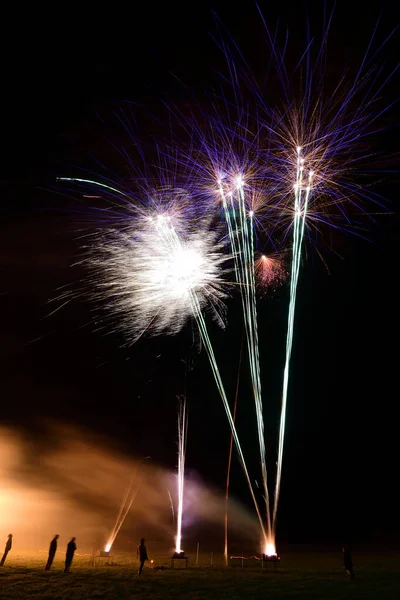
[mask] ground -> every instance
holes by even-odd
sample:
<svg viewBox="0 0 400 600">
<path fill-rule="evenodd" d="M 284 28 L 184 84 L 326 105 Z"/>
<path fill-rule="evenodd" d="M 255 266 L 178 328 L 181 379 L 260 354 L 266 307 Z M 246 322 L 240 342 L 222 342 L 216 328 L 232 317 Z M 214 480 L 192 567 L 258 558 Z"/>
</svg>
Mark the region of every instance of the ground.
<svg viewBox="0 0 400 600">
<path fill-rule="evenodd" d="M 356 577 L 356 581 L 351 581 L 344 572 L 340 554 L 300 552 L 284 555 L 275 572 L 270 566 L 266 572 L 259 561 L 238 561 L 226 569 L 222 565 L 222 557 L 214 554 L 211 564 L 211 554 L 201 554 L 198 567 L 194 564 L 187 569 L 180 568 L 157 571 L 148 566 L 139 578 L 136 561 L 120 555 L 113 556 L 114 565 L 99 564 L 91 567 L 88 556 L 76 556 L 70 574 L 63 574 L 62 552 L 50 572 L 45 572 L 43 558 L 26 558 L 10 554 L 4 567 L 0 568 L 0 599 L 33 600 L 75 600 L 96 599 L 118 600 L 139 599 L 153 600 L 171 598 L 198 600 L 227 599 L 231 600 L 254 599 L 278 600 L 282 599 L 311 600 L 333 599 L 338 600 L 398 600 L 400 596 L 400 583 L 399 554 L 353 554 Z M 154 560 L 153 564 L 170 566 L 168 556 L 160 557 L 150 555 Z"/>
</svg>

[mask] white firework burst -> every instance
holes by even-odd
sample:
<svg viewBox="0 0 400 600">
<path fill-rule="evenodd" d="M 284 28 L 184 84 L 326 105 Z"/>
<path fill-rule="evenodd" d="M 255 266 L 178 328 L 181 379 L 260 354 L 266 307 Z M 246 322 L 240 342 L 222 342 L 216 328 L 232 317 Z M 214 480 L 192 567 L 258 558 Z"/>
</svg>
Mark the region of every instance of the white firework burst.
<svg viewBox="0 0 400 600">
<path fill-rule="evenodd" d="M 99 296 L 118 318 L 118 329 L 123 329 L 132 342 L 145 333 L 153 335 L 163 333 L 176 334 L 185 324 L 189 318 L 198 316 L 199 310 L 209 310 L 222 327 L 225 308 L 223 300 L 226 295 L 225 265 L 229 257 L 226 252 L 218 231 L 211 228 L 209 223 L 203 221 L 187 226 L 182 218 L 175 230 L 174 218 L 165 213 L 152 216 L 139 216 L 122 229 L 113 229 L 98 238 L 89 260 L 90 267 L 95 270 L 94 286 L 95 296 Z"/>
</svg>

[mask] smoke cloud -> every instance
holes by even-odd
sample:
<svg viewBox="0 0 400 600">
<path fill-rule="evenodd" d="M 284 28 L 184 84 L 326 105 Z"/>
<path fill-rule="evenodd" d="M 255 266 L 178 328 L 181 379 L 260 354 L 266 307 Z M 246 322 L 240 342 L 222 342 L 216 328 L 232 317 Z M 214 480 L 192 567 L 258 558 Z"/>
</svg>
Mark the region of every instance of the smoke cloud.
<svg viewBox="0 0 400 600">
<path fill-rule="evenodd" d="M 20 552 L 45 551 L 50 540 L 57 532 L 61 537 L 60 542 L 67 542 L 69 537 L 76 536 L 80 553 L 103 549 L 115 524 L 124 497 L 131 485 L 131 494 L 136 494 L 129 512 L 114 543 L 114 549 L 133 550 L 142 536 L 149 540 L 170 542 L 172 549 L 175 536 L 176 474 L 153 463 L 150 458 L 134 459 L 124 456 L 119 450 L 110 450 L 110 442 L 75 428 L 51 424 L 41 440 L 12 429 L 0 429 L 0 537 L 5 537 L 11 532 L 14 536 L 14 548 Z M 222 548 L 225 499 L 221 494 L 209 488 L 190 471 L 186 481 L 183 526 L 183 545 L 203 531 L 203 536 L 218 534 Z M 256 520 L 239 504 L 230 499 L 229 520 L 231 536 L 242 539 L 259 539 L 259 527 Z"/>
</svg>

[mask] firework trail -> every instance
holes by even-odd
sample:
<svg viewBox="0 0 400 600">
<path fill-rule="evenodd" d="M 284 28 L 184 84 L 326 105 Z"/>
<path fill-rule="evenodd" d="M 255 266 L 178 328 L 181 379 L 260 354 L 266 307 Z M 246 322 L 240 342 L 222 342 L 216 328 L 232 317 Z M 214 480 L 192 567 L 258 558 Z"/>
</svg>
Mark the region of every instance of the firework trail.
<svg viewBox="0 0 400 600">
<path fill-rule="evenodd" d="M 178 500 L 177 523 L 176 546 L 175 550 L 177 553 L 181 553 L 182 522 L 183 510 L 184 488 L 185 462 L 188 419 L 186 402 L 186 398 L 184 397 L 179 399 L 178 424 Z"/>
<path fill-rule="evenodd" d="M 245 326 L 252 383 L 253 393 L 255 402 L 263 488 L 266 508 L 266 518 L 267 530 L 264 536 L 266 545 L 270 540 L 272 535 L 266 461 L 266 452 L 264 434 L 264 425 L 263 406 L 261 394 L 261 383 L 259 358 L 256 298 L 255 289 L 254 243 L 253 236 L 253 211 L 247 212 L 245 200 L 244 182 L 240 175 L 236 181 L 235 192 L 229 191 L 226 196 L 221 179 L 219 183 L 219 189 L 221 196 L 230 239 L 235 266 L 236 280 L 240 287 Z"/>
<path fill-rule="evenodd" d="M 313 172 L 309 171 L 306 185 L 304 185 L 304 160 L 301 155 L 301 148 L 297 147 L 296 174 L 296 181 L 294 185 L 294 213 L 293 234 L 292 261 L 290 285 L 290 294 L 286 343 L 286 353 L 283 384 L 281 412 L 279 435 L 277 468 L 275 492 L 275 497 L 272 523 L 275 536 L 277 512 L 279 502 L 285 429 L 290 360 L 293 343 L 293 334 L 296 300 L 302 245 L 304 236 L 305 226 L 312 183 Z"/>
<path fill-rule="evenodd" d="M 64 177 L 57 177 L 56 180 L 59 181 L 79 183 L 93 185 L 93 186 L 102 188 L 108 192 L 114 192 L 118 194 L 118 196 L 122 195 L 128 196 L 128 194 L 125 194 L 120 190 L 110 185 L 93 180 L 80 178 Z M 89 195 L 85 197 L 90 197 Z"/>
<path fill-rule="evenodd" d="M 171 494 L 168 488 L 167 487 L 167 491 L 170 504 L 172 516 L 172 520 L 174 524 L 175 521 L 175 515 L 174 506 Z"/>
<path fill-rule="evenodd" d="M 139 490 L 141 485 L 141 481 L 137 482 L 137 469 L 136 469 L 129 486 L 123 498 L 117 518 L 113 529 L 106 544 L 105 549 L 106 552 L 109 552 L 119 532 L 126 517 L 129 512 L 135 498 Z M 135 481 L 136 483 L 135 488 L 134 485 Z"/>
</svg>

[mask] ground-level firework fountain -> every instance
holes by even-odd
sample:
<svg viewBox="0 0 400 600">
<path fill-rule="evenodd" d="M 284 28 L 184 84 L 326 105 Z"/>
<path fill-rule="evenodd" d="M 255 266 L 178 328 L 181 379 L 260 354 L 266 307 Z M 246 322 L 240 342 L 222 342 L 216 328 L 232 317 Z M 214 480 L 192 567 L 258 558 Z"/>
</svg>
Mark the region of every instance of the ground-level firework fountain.
<svg viewBox="0 0 400 600">
<path fill-rule="evenodd" d="M 181 548 L 182 536 L 182 528 L 183 506 L 184 493 L 185 471 L 186 442 L 187 438 L 188 417 L 187 412 L 186 397 L 181 397 L 179 400 L 178 423 L 178 500 L 177 523 L 177 532 L 175 541 L 176 545 L 175 549 L 174 558 L 178 557 L 177 555 L 185 555 Z"/>
<path fill-rule="evenodd" d="M 121 528 L 124 521 L 130 510 L 134 500 L 140 488 L 141 482 L 142 481 L 138 481 L 137 474 L 138 469 L 136 469 L 129 486 L 125 494 L 121 503 L 120 510 L 117 517 L 116 521 L 103 552 L 104 553 L 109 555 L 111 548 Z"/>
<path fill-rule="evenodd" d="M 263 557 L 266 557 L 265 560 L 270 559 L 272 559 L 277 556 L 275 544 L 273 542 L 270 542 L 266 543 L 265 551 L 263 555 Z"/>
</svg>

